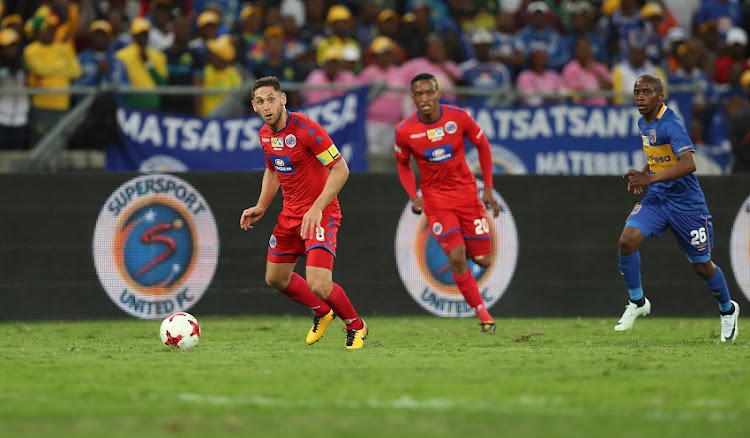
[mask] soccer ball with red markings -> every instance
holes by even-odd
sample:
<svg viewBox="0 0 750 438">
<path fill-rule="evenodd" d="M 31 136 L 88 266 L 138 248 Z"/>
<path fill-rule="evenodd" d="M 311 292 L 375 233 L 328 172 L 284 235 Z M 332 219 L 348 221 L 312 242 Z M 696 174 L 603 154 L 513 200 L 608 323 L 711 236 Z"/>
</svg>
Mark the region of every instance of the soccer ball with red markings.
<svg viewBox="0 0 750 438">
<path fill-rule="evenodd" d="M 196 318 L 190 314 L 185 312 L 176 312 L 165 318 L 161 324 L 160 329 L 160 336 L 163 343 L 168 346 L 184 349 L 195 347 L 198 343 L 200 338 L 200 326 Z"/>
</svg>

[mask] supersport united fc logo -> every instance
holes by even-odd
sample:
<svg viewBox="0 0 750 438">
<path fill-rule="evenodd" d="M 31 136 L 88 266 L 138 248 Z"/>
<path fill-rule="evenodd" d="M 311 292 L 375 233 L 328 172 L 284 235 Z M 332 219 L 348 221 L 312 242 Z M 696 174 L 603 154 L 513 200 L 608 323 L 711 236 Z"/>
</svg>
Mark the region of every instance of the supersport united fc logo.
<svg viewBox="0 0 750 438">
<path fill-rule="evenodd" d="M 218 259 L 219 242 L 215 220 L 205 199 L 188 183 L 174 176 L 163 174 L 150 174 L 137 177 L 126 182 L 112 193 L 100 212 L 93 238 L 93 251 L 96 270 L 101 283 L 112 301 L 130 315 L 145 319 L 162 318 L 175 312 L 187 310 L 200 299 L 212 279 Z"/>
</svg>

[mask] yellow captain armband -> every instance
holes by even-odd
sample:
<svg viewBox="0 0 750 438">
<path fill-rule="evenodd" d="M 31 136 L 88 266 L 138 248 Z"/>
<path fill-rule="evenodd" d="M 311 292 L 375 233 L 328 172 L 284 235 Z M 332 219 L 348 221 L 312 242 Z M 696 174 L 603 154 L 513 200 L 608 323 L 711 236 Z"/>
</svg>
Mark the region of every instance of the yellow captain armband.
<svg viewBox="0 0 750 438">
<path fill-rule="evenodd" d="M 329 148 L 322 152 L 316 155 L 317 159 L 325 166 L 326 166 L 334 161 L 339 158 L 340 154 L 334 143 Z"/>
</svg>

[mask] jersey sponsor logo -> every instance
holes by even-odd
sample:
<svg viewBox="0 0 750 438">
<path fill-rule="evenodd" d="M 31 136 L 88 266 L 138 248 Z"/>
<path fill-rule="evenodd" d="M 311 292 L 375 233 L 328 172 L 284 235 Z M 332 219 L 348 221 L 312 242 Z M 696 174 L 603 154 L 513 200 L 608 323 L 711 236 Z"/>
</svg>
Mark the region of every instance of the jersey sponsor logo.
<svg viewBox="0 0 750 438">
<path fill-rule="evenodd" d="M 260 141 L 264 142 L 268 142 L 272 141 L 268 138 L 264 137 L 260 139 L 262 140 Z"/>
<path fill-rule="evenodd" d="M 211 282 L 218 262 L 219 242 L 216 223 L 208 203 L 196 189 L 180 178 L 168 174 L 154 173 L 136 177 L 124 183 L 111 194 L 100 211 L 94 232 L 92 247 L 96 272 L 105 292 L 118 307 L 132 316 L 145 319 L 159 319 L 175 312 L 188 310 L 198 302 Z"/>
<path fill-rule="evenodd" d="M 432 230 L 433 234 L 438 235 L 440 235 L 443 231 L 443 227 L 441 223 L 437 222 L 434 222 L 432 226 Z"/>
<path fill-rule="evenodd" d="M 427 136 L 427 133 L 425 132 L 421 132 L 419 133 L 412 134 L 408 137 L 411 139 L 415 139 L 420 138 Z"/>
<path fill-rule="evenodd" d="M 475 315 L 456 286 L 451 273 L 450 264 L 447 257 L 430 231 L 430 227 L 424 214 L 417 216 L 411 212 L 411 203 L 407 202 L 400 218 L 395 237 L 395 248 L 397 265 L 400 277 L 410 295 L 419 305 L 432 314 L 447 317 L 467 317 Z M 510 209 L 497 191 L 493 190 L 493 194 L 500 205 L 501 211 L 498 218 L 487 217 L 493 244 L 491 265 L 485 270 L 469 260 L 470 269 L 476 280 L 487 308 L 492 307 L 504 293 L 514 275 L 518 254 L 518 237 L 515 223 Z M 480 179 L 477 183 L 481 191 L 484 185 Z"/>
<path fill-rule="evenodd" d="M 734 222 L 730 238 L 730 252 L 731 264 L 734 276 L 742 292 L 746 298 L 750 300 L 750 199 L 749 195 L 741 205 Z"/>
<path fill-rule="evenodd" d="M 446 144 L 424 150 L 425 159 L 430 162 L 443 162 L 452 158 L 453 158 L 453 154 L 452 145 Z"/>
<path fill-rule="evenodd" d="M 692 149 L 692 145 L 687 145 L 678 149 L 678 152 L 681 152 Z"/>
<path fill-rule="evenodd" d="M 271 235 L 269 239 L 269 245 L 271 248 L 275 248 L 277 245 L 277 239 L 275 235 Z"/>
<path fill-rule="evenodd" d="M 291 162 L 291 157 L 287 156 L 275 156 L 271 155 L 270 158 L 277 172 L 283 174 L 291 174 L 296 172 Z"/>
<path fill-rule="evenodd" d="M 451 134 L 455 133 L 457 131 L 458 127 L 455 121 L 449 121 L 445 124 L 444 128 L 446 133 Z"/>
<path fill-rule="evenodd" d="M 284 139 L 279 137 L 271 137 L 271 145 L 274 150 L 279 150 L 283 149 L 284 143 Z"/>
<path fill-rule="evenodd" d="M 655 145 L 657 141 L 657 135 L 656 130 L 653 130 L 653 129 L 649 131 L 649 142 L 651 145 Z"/>
<path fill-rule="evenodd" d="M 441 139 L 445 134 L 443 127 L 439 127 L 437 128 L 431 129 L 427 131 L 427 136 L 429 140 L 436 141 Z"/>
<path fill-rule="evenodd" d="M 333 162 L 341 156 L 336 146 L 332 144 L 329 148 L 317 155 L 316 156 L 319 161 L 325 166 Z"/>
<path fill-rule="evenodd" d="M 287 147 L 292 148 L 296 145 L 297 141 L 296 137 L 292 134 L 288 134 L 285 138 L 285 143 Z"/>
</svg>

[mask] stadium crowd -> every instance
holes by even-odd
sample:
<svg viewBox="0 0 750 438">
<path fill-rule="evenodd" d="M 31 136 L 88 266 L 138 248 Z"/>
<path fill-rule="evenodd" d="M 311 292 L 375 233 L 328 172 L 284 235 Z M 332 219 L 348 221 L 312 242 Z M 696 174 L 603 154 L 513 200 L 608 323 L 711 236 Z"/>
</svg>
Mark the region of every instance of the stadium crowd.
<svg viewBox="0 0 750 438">
<path fill-rule="evenodd" d="M 413 107 L 406 92 L 410 79 L 421 71 L 435 74 L 443 90 L 466 86 L 489 90 L 487 95 L 447 93 L 443 98 L 483 104 L 501 95 L 503 104 L 537 105 L 563 101 L 602 106 L 626 102 L 636 78 L 646 72 L 662 77 L 669 86 L 695 87 L 690 132 L 696 147 L 734 149 L 736 172 L 750 172 L 750 138 L 746 135 L 750 120 L 750 69 L 747 32 L 750 8 L 734 0 L 701 0 L 692 15 L 692 23 L 679 23 L 664 0 L 352 0 L 346 1 L 308 0 L 255 1 L 227 0 L 0 0 L 0 89 L 23 86 L 57 88 L 114 84 L 145 88 L 172 85 L 236 89 L 245 79 L 274 75 L 284 83 L 304 82 L 302 91 L 288 93 L 291 107 L 319 102 L 346 91 L 323 86 L 383 82 L 396 89 L 384 92 L 368 107 L 368 148 L 371 153 L 391 153 L 393 128 Z M 41 138 L 76 102 L 76 97 L 64 94 L 11 95 L 0 92 L 0 149 L 27 148 Z M 155 93 L 123 96 L 123 104 L 139 108 L 194 115 L 207 115 L 221 102 L 225 94 L 160 95 Z"/>
</svg>

